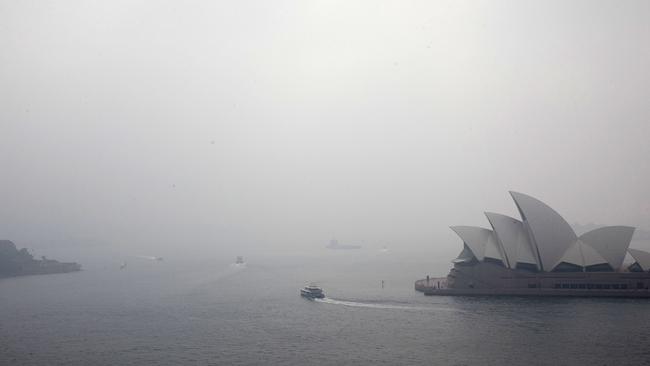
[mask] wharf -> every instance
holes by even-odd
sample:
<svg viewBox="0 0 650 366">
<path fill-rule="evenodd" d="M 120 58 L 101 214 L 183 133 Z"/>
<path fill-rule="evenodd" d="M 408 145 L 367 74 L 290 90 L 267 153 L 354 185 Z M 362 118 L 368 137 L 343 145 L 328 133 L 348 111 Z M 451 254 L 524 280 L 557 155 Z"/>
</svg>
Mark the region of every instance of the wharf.
<svg viewBox="0 0 650 366">
<path fill-rule="evenodd" d="M 447 280 L 446 276 L 441 278 L 432 278 L 417 280 L 415 283 L 415 290 L 421 292 L 425 293 L 425 295 L 433 292 L 447 289 Z"/>
</svg>

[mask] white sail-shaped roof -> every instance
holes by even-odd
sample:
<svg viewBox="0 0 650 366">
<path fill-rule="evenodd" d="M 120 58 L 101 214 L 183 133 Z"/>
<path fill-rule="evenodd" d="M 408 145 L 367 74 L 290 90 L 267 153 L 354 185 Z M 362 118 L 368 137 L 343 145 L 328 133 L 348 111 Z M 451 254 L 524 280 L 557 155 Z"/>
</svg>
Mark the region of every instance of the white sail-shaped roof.
<svg viewBox="0 0 650 366">
<path fill-rule="evenodd" d="M 622 268 L 627 268 L 631 265 L 635 263 L 636 261 L 631 255 L 629 252 L 629 248 L 626 252 L 625 256 L 623 261 Z"/>
<path fill-rule="evenodd" d="M 567 249 L 563 256 L 559 259 L 557 264 L 562 263 L 562 262 L 572 264 L 578 266 L 583 267 L 583 262 L 582 254 L 579 247 L 576 242 Z"/>
<path fill-rule="evenodd" d="M 635 249 L 631 249 L 631 247 L 628 251 L 644 271 L 650 271 L 650 253 L 641 250 Z"/>
<path fill-rule="evenodd" d="M 477 259 L 477 260 L 482 261 L 485 256 L 485 243 L 486 243 L 491 231 L 487 229 L 471 226 L 452 226 L 451 228 L 463 241 L 469 248 Z"/>
<path fill-rule="evenodd" d="M 530 232 L 534 246 L 539 254 L 543 271 L 551 271 L 564 255 L 567 250 L 577 241 L 577 236 L 569 224 L 554 210 L 544 203 L 530 196 L 520 193 L 511 191 L 510 193 L 526 225 L 524 225 Z"/>
<path fill-rule="evenodd" d="M 537 265 L 536 255 L 533 250 L 532 244 L 530 243 L 529 236 L 525 229 L 522 222 L 514 218 L 501 214 L 486 212 L 485 214 L 495 233 L 498 242 L 503 249 L 506 258 L 505 263 L 510 268 L 516 268 L 516 263 L 524 263 Z"/>
<path fill-rule="evenodd" d="M 635 228 L 626 226 L 609 226 L 596 229 L 588 232 L 580 236 L 580 240 L 593 248 L 603 257 L 607 260 L 609 264 L 615 271 L 621 268 Z"/>
<path fill-rule="evenodd" d="M 582 267 L 586 267 L 594 265 L 604 264 L 608 264 L 608 261 L 593 248 L 578 239 L 565 251 L 563 255 L 553 267 L 553 268 L 559 264 L 564 262 L 565 263 L 571 264 Z"/>
<path fill-rule="evenodd" d="M 455 231 L 472 252 L 478 261 L 483 261 L 485 257 L 491 258 L 503 261 L 496 239 L 492 230 L 479 227 L 469 226 L 454 226 L 450 228 Z"/>
<path fill-rule="evenodd" d="M 586 244 L 582 241 L 578 239 L 577 243 L 580 247 L 583 257 L 583 266 L 585 267 L 602 264 L 610 264 L 600 253 L 590 246 Z"/>
<path fill-rule="evenodd" d="M 505 263 L 504 256 L 500 247 L 497 241 L 496 235 L 490 229 L 490 235 L 488 236 L 485 248 L 485 257 L 499 260 Z"/>
<path fill-rule="evenodd" d="M 456 263 L 470 262 L 474 260 L 475 260 L 475 256 L 466 244 L 463 244 L 463 249 L 456 259 L 455 259 L 451 262 Z"/>
</svg>

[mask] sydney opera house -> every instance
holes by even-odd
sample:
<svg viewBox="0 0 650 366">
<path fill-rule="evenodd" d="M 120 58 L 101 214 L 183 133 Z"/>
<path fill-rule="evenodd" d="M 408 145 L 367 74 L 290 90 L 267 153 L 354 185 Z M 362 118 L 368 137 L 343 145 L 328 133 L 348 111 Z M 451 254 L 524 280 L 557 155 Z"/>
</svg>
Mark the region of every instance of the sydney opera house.
<svg viewBox="0 0 650 366">
<path fill-rule="evenodd" d="M 451 227 L 463 242 L 463 250 L 453 262 L 454 266 L 442 286 L 418 281 L 415 287 L 429 295 L 517 295 L 650 297 L 650 253 L 628 248 L 635 228 L 626 226 L 614 226 L 602 227 L 578 236 L 567 222 L 553 209 L 537 199 L 521 193 L 510 192 L 521 216 L 521 220 L 497 213 L 485 213 L 492 229 L 470 226 L 457 226 Z"/>
</svg>

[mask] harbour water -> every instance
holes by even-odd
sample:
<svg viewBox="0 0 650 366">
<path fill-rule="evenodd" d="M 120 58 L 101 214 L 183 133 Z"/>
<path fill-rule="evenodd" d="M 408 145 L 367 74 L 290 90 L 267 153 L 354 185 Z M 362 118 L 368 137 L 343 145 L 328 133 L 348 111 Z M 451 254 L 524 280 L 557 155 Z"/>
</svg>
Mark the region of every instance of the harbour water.
<svg viewBox="0 0 650 366">
<path fill-rule="evenodd" d="M 0 279 L 0 365 L 188 365 L 316 364 L 323 365 L 359 364 L 456 365 L 566 365 L 640 365 L 650 360 L 650 334 L 646 331 L 650 320 L 650 300 L 491 297 L 426 297 L 413 290 L 413 281 L 426 275 L 443 275 L 446 267 L 434 266 L 422 256 L 416 261 L 388 253 L 371 255 L 367 253 L 328 253 L 321 256 L 257 257 L 246 255 L 246 265 L 234 265 L 234 258 L 220 260 L 150 261 L 132 262 L 122 271 L 118 265 L 95 265 L 79 273 Z M 324 288 L 327 299 L 313 301 L 300 298 L 298 289 L 312 281 Z"/>
</svg>

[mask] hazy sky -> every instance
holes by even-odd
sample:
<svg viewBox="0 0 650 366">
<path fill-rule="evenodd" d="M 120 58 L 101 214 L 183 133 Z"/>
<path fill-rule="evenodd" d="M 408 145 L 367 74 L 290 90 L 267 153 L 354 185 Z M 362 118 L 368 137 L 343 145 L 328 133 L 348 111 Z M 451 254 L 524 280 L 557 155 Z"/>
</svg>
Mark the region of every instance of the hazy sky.
<svg viewBox="0 0 650 366">
<path fill-rule="evenodd" d="M 14 240 L 19 246 L 40 247 L 46 245 L 99 246 L 153 253 L 210 249 L 212 253 L 240 248 L 276 251 L 321 249 L 333 235 L 343 242 L 447 254 L 459 251 L 462 245 L 447 226 L 461 224 L 488 226 L 483 210 L 518 215 L 507 190 L 521 191 L 546 201 L 572 223 L 623 224 L 650 228 L 650 2 L 646 1 L 189 1 L 0 1 L 0 237 Z"/>
</svg>

